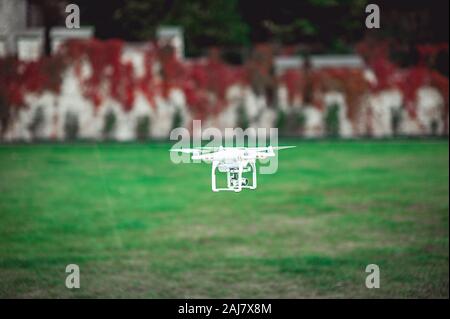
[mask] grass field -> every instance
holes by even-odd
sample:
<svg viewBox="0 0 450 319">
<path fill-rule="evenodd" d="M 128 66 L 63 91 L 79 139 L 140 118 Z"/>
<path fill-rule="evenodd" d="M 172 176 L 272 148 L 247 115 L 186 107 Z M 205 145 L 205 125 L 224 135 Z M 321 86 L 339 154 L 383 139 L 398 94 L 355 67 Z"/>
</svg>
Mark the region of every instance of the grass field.
<svg viewBox="0 0 450 319">
<path fill-rule="evenodd" d="M 198 297 L 229 298 L 309 298 L 313 297 L 368 298 L 448 297 L 449 281 L 449 141 L 395 141 L 334 142 L 330 141 L 293 142 L 289 140 L 279 144 L 296 144 L 297 148 L 280 152 L 279 169 L 275 175 L 259 175 L 257 191 L 212 193 L 210 189 L 210 166 L 195 164 L 174 165 L 169 161 L 168 144 L 74 144 L 0 145 L 0 297 L 40 298 L 47 297 L 194 298 Z M 70 290 L 65 287 L 65 266 L 71 263 L 79 264 L 81 272 L 81 288 Z M 365 288 L 365 266 L 371 263 L 379 264 L 381 272 L 381 289 Z"/>
</svg>

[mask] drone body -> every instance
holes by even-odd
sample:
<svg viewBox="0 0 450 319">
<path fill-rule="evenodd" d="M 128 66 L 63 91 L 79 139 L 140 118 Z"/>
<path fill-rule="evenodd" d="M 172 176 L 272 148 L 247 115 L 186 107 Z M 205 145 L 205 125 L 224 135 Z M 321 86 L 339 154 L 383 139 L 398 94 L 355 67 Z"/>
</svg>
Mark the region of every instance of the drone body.
<svg viewBox="0 0 450 319">
<path fill-rule="evenodd" d="M 213 192 L 224 191 L 230 191 L 239 192 L 243 189 L 256 189 L 257 185 L 256 161 L 276 156 L 274 150 L 290 148 L 295 146 L 273 147 L 272 146 L 266 147 L 221 147 L 203 147 L 190 149 L 188 148 L 170 150 L 176 152 L 188 153 L 192 154 L 192 160 L 201 160 L 212 163 L 211 182 Z M 218 188 L 216 181 L 216 171 L 227 173 L 227 188 Z M 242 176 L 244 173 L 252 171 L 252 182 L 250 186 L 248 179 Z"/>
</svg>

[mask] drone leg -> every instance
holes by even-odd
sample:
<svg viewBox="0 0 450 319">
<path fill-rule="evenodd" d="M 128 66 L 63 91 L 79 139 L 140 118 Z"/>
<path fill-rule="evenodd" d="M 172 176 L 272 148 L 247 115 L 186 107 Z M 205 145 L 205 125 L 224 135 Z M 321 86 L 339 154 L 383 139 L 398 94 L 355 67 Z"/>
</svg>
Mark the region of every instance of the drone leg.
<svg viewBox="0 0 450 319">
<path fill-rule="evenodd" d="M 256 189 L 257 185 L 257 177 L 256 166 L 255 162 L 251 162 L 250 164 L 252 168 L 252 186 L 249 188 L 253 189 Z"/>
<path fill-rule="evenodd" d="M 238 174 L 237 189 L 236 187 L 235 192 L 240 192 L 242 189 L 242 177 L 243 169 L 243 165 L 240 163 L 239 165 Z"/>
<path fill-rule="evenodd" d="M 211 179 L 212 191 L 214 192 L 218 192 L 217 188 L 216 187 L 216 177 L 215 172 L 218 165 L 218 163 L 213 161 L 212 166 Z"/>
</svg>

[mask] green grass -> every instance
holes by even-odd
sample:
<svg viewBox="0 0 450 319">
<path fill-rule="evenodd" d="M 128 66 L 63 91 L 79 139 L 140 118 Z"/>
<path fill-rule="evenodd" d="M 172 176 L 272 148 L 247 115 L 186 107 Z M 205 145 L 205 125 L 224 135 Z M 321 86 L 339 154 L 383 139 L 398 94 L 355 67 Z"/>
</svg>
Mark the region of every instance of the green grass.
<svg viewBox="0 0 450 319">
<path fill-rule="evenodd" d="M 0 297 L 46 297 L 195 298 L 199 297 L 228 298 L 291 298 L 330 297 L 371 298 L 448 297 L 449 281 L 449 173 L 448 141 L 381 141 L 317 142 L 295 142 L 297 148 L 280 152 L 279 169 L 275 175 L 259 175 L 257 191 L 212 193 L 210 189 L 210 166 L 197 164 L 171 164 L 167 144 L 78 144 L 0 145 Z M 65 266 L 70 263 L 79 264 L 81 271 L 81 289 L 68 290 L 65 286 Z M 381 270 L 381 289 L 365 288 L 365 266 L 371 263 L 378 264 Z"/>
</svg>

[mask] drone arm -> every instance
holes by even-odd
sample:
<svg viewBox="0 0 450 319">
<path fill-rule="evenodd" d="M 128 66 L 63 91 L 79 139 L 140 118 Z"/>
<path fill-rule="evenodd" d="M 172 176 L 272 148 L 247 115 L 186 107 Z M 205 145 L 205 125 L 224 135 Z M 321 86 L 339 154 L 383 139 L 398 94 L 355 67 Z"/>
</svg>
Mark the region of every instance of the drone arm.
<svg viewBox="0 0 450 319">
<path fill-rule="evenodd" d="M 274 157 L 275 155 L 273 151 L 271 152 L 258 152 L 256 156 L 256 159 L 263 160 L 268 158 L 269 157 Z"/>
</svg>

